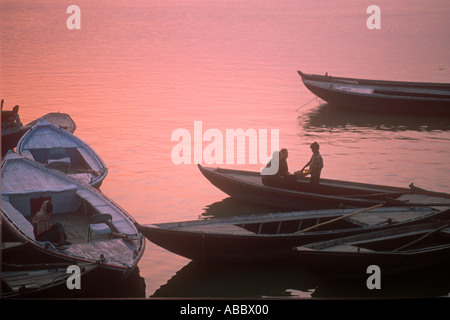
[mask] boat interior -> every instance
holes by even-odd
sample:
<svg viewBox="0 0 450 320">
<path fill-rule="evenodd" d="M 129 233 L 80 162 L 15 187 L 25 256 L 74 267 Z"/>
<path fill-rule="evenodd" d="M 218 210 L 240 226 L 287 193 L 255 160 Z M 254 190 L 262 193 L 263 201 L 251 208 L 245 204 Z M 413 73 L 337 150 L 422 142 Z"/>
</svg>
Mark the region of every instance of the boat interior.
<svg viewBox="0 0 450 320">
<path fill-rule="evenodd" d="M 330 196 L 334 196 L 352 199 L 353 198 L 386 201 L 391 204 L 396 205 L 415 203 L 426 204 L 432 206 L 450 206 L 450 200 L 448 195 L 434 193 L 425 191 L 414 191 L 422 189 L 416 187 L 411 184 L 411 188 L 394 187 L 354 182 L 325 179 L 321 179 L 320 183 L 317 189 L 312 189 L 309 177 L 297 177 L 297 184 L 296 189 L 287 189 L 294 191 Z M 225 169 L 217 169 L 217 173 L 222 173 L 237 180 L 258 185 L 263 185 L 260 173 L 245 171 L 237 171 Z"/>
<path fill-rule="evenodd" d="M 339 216 L 331 216 L 327 217 L 306 218 L 284 221 L 261 222 L 257 223 L 238 224 L 236 225 L 255 234 L 293 234 L 297 232 L 300 232 L 305 229 L 339 218 Z M 335 230 L 355 228 L 363 226 L 365 225 L 355 220 L 347 219 L 343 219 L 332 223 L 323 225 L 314 229 L 316 232 L 319 231 Z"/>
<path fill-rule="evenodd" d="M 236 217 L 229 219 L 191 221 L 178 223 L 167 223 L 159 224 L 160 227 L 183 231 L 206 232 L 229 234 L 252 235 L 285 235 L 299 233 L 309 229 L 313 232 L 321 232 L 325 231 L 358 228 L 370 226 L 383 226 L 407 221 L 433 215 L 438 212 L 442 212 L 442 216 L 447 216 L 450 211 L 438 210 L 428 207 L 420 207 L 416 208 L 382 208 L 364 212 L 346 217 L 340 220 L 344 215 L 349 215 L 360 210 L 356 209 L 338 213 L 339 209 L 335 210 L 337 213 L 318 212 L 314 214 L 298 214 L 295 212 L 291 212 L 259 216 L 252 216 L 251 218 L 241 217 Z"/>
<path fill-rule="evenodd" d="M 328 251 L 363 252 L 371 252 L 375 251 L 382 252 L 399 252 L 414 251 L 433 248 L 437 248 L 443 245 L 450 245 L 450 221 L 437 226 L 417 229 L 399 233 L 379 232 L 379 237 L 368 238 L 364 235 L 358 236 L 352 236 L 353 241 L 346 238 L 328 241 L 305 246 L 312 249 Z M 361 237 L 360 241 L 357 237 Z"/>
<path fill-rule="evenodd" d="M 356 228 L 371 226 L 378 226 L 389 225 L 395 223 L 403 222 L 412 219 L 417 219 L 437 211 L 430 208 L 422 208 L 418 210 L 407 210 L 398 208 L 398 210 L 384 210 L 369 212 L 365 212 L 338 220 L 343 215 L 336 215 L 320 216 L 308 218 L 302 218 L 290 220 L 285 220 L 266 222 L 259 222 L 243 224 L 239 226 L 257 234 L 285 234 L 301 232 L 312 227 L 315 232 Z M 355 208 L 355 212 L 359 211 Z M 331 223 L 335 219 L 337 220 Z"/>
<path fill-rule="evenodd" d="M 394 199 L 406 193 L 409 193 L 409 189 L 405 188 L 389 187 L 367 184 L 363 184 L 355 182 L 342 181 L 326 179 L 322 179 L 317 190 L 312 190 L 309 177 L 301 177 L 297 176 L 297 188 L 292 190 L 294 191 L 319 193 L 325 195 L 334 195 L 352 198 L 351 197 L 378 199 L 390 198 Z M 261 175 L 256 172 L 238 171 L 226 169 L 218 168 L 216 172 L 237 180 L 241 180 L 252 184 L 262 185 Z"/>
<path fill-rule="evenodd" d="M 34 160 L 43 164 L 50 168 L 59 170 L 65 173 L 74 173 L 92 170 L 92 169 L 81 154 L 77 147 L 54 147 L 52 148 L 45 148 L 29 149 L 26 151 L 30 152 Z"/>
<path fill-rule="evenodd" d="M 2 207 L 11 221 L 29 238 L 34 239 L 32 220 L 35 213 L 39 211 L 43 202 L 50 199 L 55 207 L 51 219 L 51 225 L 58 222 L 63 225 L 67 236 L 67 240 L 73 244 L 102 241 L 106 239 L 112 239 L 121 235 L 129 235 L 137 233 L 132 226 L 132 222 L 129 221 L 116 210 L 103 198 L 99 197 L 89 191 L 79 189 L 75 186 L 70 186 L 57 192 L 39 192 L 39 194 L 30 193 L 10 194 L 2 199 Z M 101 223 L 92 220 L 93 217 L 98 217 L 98 215 L 108 218 L 105 222 Z"/>
</svg>

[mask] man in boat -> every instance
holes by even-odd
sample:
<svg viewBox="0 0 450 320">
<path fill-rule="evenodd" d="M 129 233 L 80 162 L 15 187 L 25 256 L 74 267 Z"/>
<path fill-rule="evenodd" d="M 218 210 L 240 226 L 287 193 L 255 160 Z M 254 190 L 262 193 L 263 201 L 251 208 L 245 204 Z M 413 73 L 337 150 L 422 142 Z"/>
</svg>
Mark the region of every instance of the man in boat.
<svg viewBox="0 0 450 320">
<path fill-rule="evenodd" d="M 307 174 L 306 175 L 310 174 L 311 175 L 310 180 L 310 184 L 312 188 L 313 191 L 317 191 L 319 186 L 321 173 L 323 166 L 323 159 L 319 151 L 320 147 L 320 146 L 317 142 L 313 142 L 310 146 L 312 153 L 313 153 L 310 160 L 301 170 L 303 173 L 307 166 L 309 166 L 309 170 L 307 170 Z"/>
<path fill-rule="evenodd" d="M 279 156 L 278 166 L 278 170 L 276 174 L 272 174 L 262 175 L 262 181 L 264 185 L 269 186 L 283 188 L 292 189 L 296 189 L 297 184 L 297 180 L 295 175 L 291 174 L 288 169 L 287 159 L 288 157 L 288 151 L 285 147 L 278 152 L 278 154 L 274 152 L 274 157 Z M 268 168 L 272 166 L 272 160 L 265 166 Z"/>
<path fill-rule="evenodd" d="M 56 246 L 66 245 L 70 245 L 71 243 L 66 241 L 67 237 L 64 228 L 62 224 L 58 223 L 50 225 L 50 221 L 53 210 L 53 203 L 49 200 L 47 200 L 42 203 L 41 209 L 34 215 L 33 220 L 33 230 L 36 240 L 41 241 L 49 241 L 56 244 Z"/>
</svg>

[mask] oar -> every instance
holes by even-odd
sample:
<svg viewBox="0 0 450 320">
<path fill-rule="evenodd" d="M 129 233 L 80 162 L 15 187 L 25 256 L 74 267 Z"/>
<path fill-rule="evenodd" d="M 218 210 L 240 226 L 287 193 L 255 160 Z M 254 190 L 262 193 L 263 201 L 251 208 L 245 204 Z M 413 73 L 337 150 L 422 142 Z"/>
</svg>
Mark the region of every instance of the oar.
<svg viewBox="0 0 450 320">
<path fill-rule="evenodd" d="M 340 217 L 318 224 L 315 225 L 296 232 L 297 233 L 301 233 L 312 230 L 321 226 L 341 220 L 355 215 L 360 213 L 364 212 L 383 206 L 383 204 L 378 204 L 376 205 L 368 208 L 362 209 L 357 211 Z"/>
<path fill-rule="evenodd" d="M 384 196 L 397 196 L 405 194 L 405 192 L 378 192 L 380 193 L 362 194 L 343 195 L 338 195 L 341 197 L 360 198 L 366 198 Z"/>
<path fill-rule="evenodd" d="M 404 249 L 418 242 L 435 233 L 439 231 L 448 227 L 448 224 L 446 224 L 436 229 L 431 231 L 419 238 L 398 248 L 393 250 L 393 252 L 399 251 Z"/>
</svg>

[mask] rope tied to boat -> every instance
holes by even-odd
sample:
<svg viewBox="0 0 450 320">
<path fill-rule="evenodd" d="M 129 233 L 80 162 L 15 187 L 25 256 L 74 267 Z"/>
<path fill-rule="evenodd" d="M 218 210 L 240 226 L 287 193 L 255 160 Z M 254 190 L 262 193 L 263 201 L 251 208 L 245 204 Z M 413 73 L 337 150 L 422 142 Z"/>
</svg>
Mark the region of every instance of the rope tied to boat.
<svg viewBox="0 0 450 320">
<path fill-rule="evenodd" d="M 317 96 L 313 98 L 306 103 L 301 106 L 300 107 L 296 109 L 296 113 L 297 112 L 304 107 L 313 101 L 316 100 L 320 102 L 318 97 Z"/>
</svg>

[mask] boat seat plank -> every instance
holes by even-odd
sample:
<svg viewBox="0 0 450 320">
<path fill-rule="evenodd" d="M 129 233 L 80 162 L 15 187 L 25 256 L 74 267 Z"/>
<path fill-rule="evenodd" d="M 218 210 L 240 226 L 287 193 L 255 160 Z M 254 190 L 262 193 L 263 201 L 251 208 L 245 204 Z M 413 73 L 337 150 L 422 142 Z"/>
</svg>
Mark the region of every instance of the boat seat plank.
<svg viewBox="0 0 450 320">
<path fill-rule="evenodd" d="M 177 230 L 184 231 L 206 232 L 211 233 L 216 233 L 235 234 L 248 235 L 252 235 L 256 234 L 252 232 L 240 227 L 233 224 L 213 224 L 209 225 L 202 225 L 183 227 L 177 228 Z"/>
<path fill-rule="evenodd" d="M 448 228 L 447 228 L 440 230 L 440 233 L 446 236 L 450 236 L 450 227 Z"/>
<path fill-rule="evenodd" d="M 110 214 L 112 217 L 114 226 L 122 233 L 127 234 L 134 234 L 135 232 L 130 222 L 122 216 L 118 214 L 116 210 L 113 210 L 109 204 L 105 200 L 95 196 L 88 192 L 83 190 L 77 190 L 76 194 L 90 204 L 98 213 L 103 214 Z"/>
<path fill-rule="evenodd" d="M 395 212 L 368 212 L 348 218 L 348 220 L 355 221 L 368 225 L 372 225 L 386 223 L 390 218 L 392 223 L 400 222 L 421 217 L 427 214 L 431 214 L 433 211 L 422 210 L 420 211 L 413 211 L 407 212 L 403 211 Z"/>
<path fill-rule="evenodd" d="M 349 252 L 347 253 L 357 252 L 355 253 L 364 252 L 373 252 L 373 250 L 368 249 L 356 246 L 350 245 L 337 245 L 339 246 L 335 246 L 324 249 L 323 251 L 343 252 Z"/>
<path fill-rule="evenodd" d="M 450 199 L 448 199 L 440 197 L 433 196 L 421 194 L 405 194 L 401 196 L 396 200 L 398 200 L 405 201 L 407 205 L 408 202 L 415 203 L 421 203 L 434 204 L 432 203 L 438 204 L 447 203 L 447 201 L 450 207 Z"/>
</svg>

